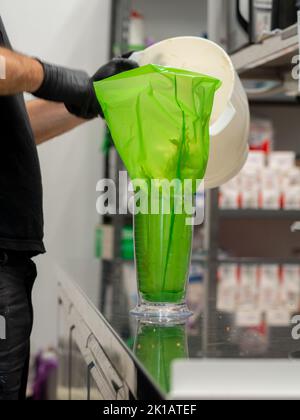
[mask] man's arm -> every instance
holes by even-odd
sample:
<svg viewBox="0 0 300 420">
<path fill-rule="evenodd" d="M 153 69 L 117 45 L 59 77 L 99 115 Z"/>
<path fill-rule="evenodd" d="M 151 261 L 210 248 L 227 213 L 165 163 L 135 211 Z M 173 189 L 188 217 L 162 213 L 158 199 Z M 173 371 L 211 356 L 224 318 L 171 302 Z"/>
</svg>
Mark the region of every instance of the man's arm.
<svg viewBox="0 0 300 420">
<path fill-rule="evenodd" d="M 88 119 L 92 119 L 98 117 L 99 115 L 103 117 L 103 112 L 95 94 L 93 83 L 115 75 L 138 67 L 137 63 L 125 58 L 120 58 L 114 59 L 98 69 L 92 78 L 84 71 L 64 67 L 46 63 L 0 47 L 0 53 L 1 63 L 4 62 L 4 70 L 5 76 L 0 79 L 0 95 L 10 95 L 23 92 L 29 92 L 41 99 L 62 103 L 64 103 L 69 112 L 81 118 Z"/>
<path fill-rule="evenodd" d="M 42 100 L 34 100 L 27 103 L 27 108 L 34 134 L 36 143 L 39 144 L 58 136 L 78 126 L 87 121 L 69 113 L 63 104 Z M 4 57 L 5 69 L 5 79 L 0 79 L 0 95 L 3 96 L 16 94 L 24 92 L 35 92 L 41 86 L 44 76 L 43 66 L 36 60 L 0 47 L 0 55 Z"/>
<path fill-rule="evenodd" d="M 65 133 L 86 122 L 86 120 L 77 117 L 69 113 L 63 104 L 42 100 L 38 99 L 27 102 L 27 109 L 30 119 L 35 139 L 37 145 L 41 144 L 60 135 Z"/>
<path fill-rule="evenodd" d="M 27 108 L 34 134 L 36 143 L 39 144 L 58 136 L 80 125 L 87 121 L 70 114 L 66 109 L 64 104 L 39 99 L 27 102 Z M 4 59 L 5 69 L 5 79 L 0 79 L 0 95 L 3 96 L 16 94 L 24 92 L 36 92 L 42 83 L 44 78 L 44 72 L 42 64 L 36 60 L 18 53 L 13 52 L 7 49 L 0 47 L 0 54 Z"/>
<path fill-rule="evenodd" d="M 13 52 L 8 49 L 0 47 L 0 54 L 3 58 L 5 79 L 0 79 L 0 96 L 17 94 L 23 92 L 34 92 L 39 89 L 42 84 L 44 77 L 44 72 L 42 64 L 36 60 L 18 53 Z"/>
<path fill-rule="evenodd" d="M 99 115 L 103 117 L 103 113 L 94 91 L 93 82 L 101 80 L 138 67 L 137 63 L 125 58 L 114 59 L 103 66 L 91 77 L 84 71 L 71 69 L 43 62 L 9 50 L 0 46 L 0 53 L 1 63 L 4 63 L 4 77 L 0 73 L 0 96 L 12 95 L 24 92 L 29 92 L 41 99 L 27 105 L 29 114 L 37 144 L 41 143 L 72 129 L 87 120 L 95 118 Z"/>
</svg>

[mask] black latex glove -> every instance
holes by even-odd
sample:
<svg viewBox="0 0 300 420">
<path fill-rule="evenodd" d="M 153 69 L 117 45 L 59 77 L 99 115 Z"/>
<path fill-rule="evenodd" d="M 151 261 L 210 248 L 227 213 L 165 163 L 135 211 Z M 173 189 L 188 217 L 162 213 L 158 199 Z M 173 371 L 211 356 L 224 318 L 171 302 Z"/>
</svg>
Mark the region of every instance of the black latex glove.
<svg viewBox="0 0 300 420">
<path fill-rule="evenodd" d="M 77 70 L 70 69 L 45 63 L 41 63 L 44 69 L 44 80 L 40 88 L 32 94 L 43 99 L 64 103 L 69 112 L 79 117 L 87 119 L 91 119 L 103 114 L 102 110 L 97 100 L 93 85 L 93 82 L 102 80 L 112 76 L 138 67 L 137 63 L 131 60 L 122 58 L 116 58 L 100 68 L 91 79 L 86 72 Z"/>
</svg>

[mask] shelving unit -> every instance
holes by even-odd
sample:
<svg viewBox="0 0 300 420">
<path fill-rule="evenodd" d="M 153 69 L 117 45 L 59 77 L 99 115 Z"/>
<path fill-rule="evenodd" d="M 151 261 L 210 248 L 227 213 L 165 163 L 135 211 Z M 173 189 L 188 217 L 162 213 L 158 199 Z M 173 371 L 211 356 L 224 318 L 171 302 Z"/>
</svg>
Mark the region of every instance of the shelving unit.
<svg viewBox="0 0 300 420">
<path fill-rule="evenodd" d="M 102 313 L 112 321 L 111 302 L 119 302 L 122 308 L 125 302 L 122 298 L 122 289 L 121 284 L 122 274 L 121 241 L 122 230 L 126 223 L 126 219 L 119 214 L 113 216 L 105 217 L 103 221 L 104 225 L 112 226 L 113 244 L 113 248 L 111 258 L 107 259 L 103 259 L 101 281 L 102 285 L 99 300 L 99 307 Z M 111 42 L 110 49 L 112 58 L 117 54 L 126 52 L 128 41 L 129 18 L 131 7 L 131 0 L 112 0 L 111 23 Z M 105 158 L 105 168 L 104 172 L 106 177 L 114 180 L 116 186 L 118 183 L 119 171 L 124 170 L 123 164 L 114 147 L 110 147 Z M 116 52 L 116 45 L 118 50 Z"/>
<path fill-rule="evenodd" d="M 249 78 L 265 78 L 280 79 L 283 72 L 290 69 L 292 65 L 292 59 L 294 56 L 299 54 L 299 43 L 298 26 L 297 24 L 283 31 L 280 31 L 263 40 L 260 44 L 251 45 L 232 55 L 233 63 L 237 71 L 242 77 Z"/>
<path fill-rule="evenodd" d="M 205 236 L 206 238 L 204 256 L 196 257 L 192 260 L 202 264 L 205 269 L 206 299 L 211 302 L 216 294 L 216 282 L 218 267 L 222 264 L 245 264 L 249 265 L 274 264 L 300 264 L 300 258 L 291 256 L 290 258 L 249 258 L 245 256 L 241 258 L 224 258 L 219 256 L 219 230 L 222 223 L 229 221 L 259 222 L 272 223 L 278 222 L 282 223 L 287 222 L 291 230 L 291 235 L 296 233 L 300 223 L 294 223 L 300 219 L 300 211 L 282 210 L 254 210 L 250 209 L 224 210 L 218 208 L 218 201 L 219 189 L 207 192 Z M 235 68 L 241 79 L 270 80 L 284 82 L 285 78 L 290 74 L 299 61 L 293 61 L 293 57 L 299 56 L 300 30 L 300 19 L 299 23 L 283 31 L 275 32 L 258 44 L 247 46 L 231 56 Z M 267 104 L 273 103 L 275 98 L 269 95 L 267 99 Z M 213 320 L 209 319 L 209 309 L 207 314 L 207 322 L 211 328 Z M 281 105 L 289 105 L 293 102 L 289 99 L 285 102 L 281 101 Z"/>
<path fill-rule="evenodd" d="M 270 210 L 220 210 L 218 206 L 219 190 L 207 191 L 206 204 L 206 215 L 204 229 L 204 245 L 203 256 L 199 257 L 197 255 L 193 258 L 193 262 L 202 264 L 205 268 L 205 279 L 206 301 L 211 302 L 215 300 L 217 284 L 216 280 L 219 264 L 300 264 L 300 259 L 294 257 L 281 259 L 274 258 L 250 258 L 246 256 L 242 258 L 219 258 L 219 225 L 225 221 L 246 220 L 262 220 L 267 222 L 288 221 L 290 228 L 300 217 L 300 211 Z M 258 44 L 249 46 L 232 55 L 233 64 L 242 79 L 269 79 L 282 81 L 286 75 L 297 63 L 292 64 L 292 58 L 299 54 L 299 45 L 298 24 L 286 30 L 275 33 Z M 123 227 L 131 221 L 127 216 L 115 216 L 105 221 L 114 226 L 114 253 L 113 260 L 104 262 L 104 272 L 105 284 L 104 293 L 108 294 L 121 293 L 122 260 L 120 251 L 121 233 Z M 116 50 L 115 45 L 122 52 L 126 51 L 130 10 L 132 5 L 131 0 L 113 0 L 111 49 L 113 54 Z M 213 329 L 210 313 L 211 309 L 207 307 L 203 316 L 209 326 L 209 331 Z M 113 176 L 117 177 L 118 171 L 123 169 L 121 161 L 117 158 Z M 154 10 L 156 6 L 159 11 L 159 3 L 151 4 L 151 18 L 154 22 Z M 147 0 L 141 0 L 141 4 L 148 8 L 150 7 Z M 109 169 L 109 155 L 106 160 L 106 169 Z M 118 301 L 115 295 L 110 301 Z M 138 7 L 138 0 L 133 4 Z M 193 23 L 193 31 L 197 30 Z M 174 36 L 174 32 L 166 35 Z M 159 33 L 160 38 L 165 34 Z M 164 18 L 159 15 L 160 21 Z M 268 102 L 274 99 L 269 97 Z M 199 23 L 199 36 L 201 31 Z M 100 301 L 105 301 L 102 296 Z"/>
<path fill-rule="evenodd" d="M 241 257 L 239 258 L 221 257 L 217 259 L 218 265 L 228 264 L 257 265 L 270 265 L 274 264 L 279 265 L 300 265 L 300 259 L 295 257 L 287 258 L 261 258 Z M 207 258 L 204 256 L 199 256 L 195 255 L 192 260 L 195 263 L 199 263 L 205 265 L 207 264 Z"/>
<path fill-rule="evenodd" d="M 203 264 L 206 271 L 206 282 L 208 290 L 215 287 L 215 280 L 217 277 L 217 271 L 220 264 L 245 264 L 249 265 L 274 264 L 280 265 L 287 264 L 296 264 L 300 266 L 300 257 L 273 258 L 267 257 L 250 257 L 246 256 L 240 257 L 220 257 L 219 252 L 219 235 L 220 225 L 224 222 L 228 221 L 233 222 L 242 221 L 246 222 L 249 221 L 255 222 L 274 223 L 281 221 L 288 223 L 287 229 L 290 229 L 291 235 L 297 233 L 297 228 L 300 224 L 295 221 L 300 220 L 300 210 L 265 210 L 261 209 L 257 210 L 251 209 L 223 210 L 218 208 L 218 201 L 219 189 L 208 192 L 208 197 L 206 209 L 205 239 L 206 237 L 205 249 L 203 255 L 197 255 L 193 258 L 193 262 Z M 210 292 L 214 294 L 215 290 Z"/>
<path fill-rule="evenodd" d="M 225 210 L 220 209 L 219 216 L 222 219 L 228 219 L 232 220 L 241 219 L 269 220 L 287 220 L 294 221 L 300 218 L 300 210 L 265 210 L 261 209 L 257 210 L 253 209 Z"/>
</svg>

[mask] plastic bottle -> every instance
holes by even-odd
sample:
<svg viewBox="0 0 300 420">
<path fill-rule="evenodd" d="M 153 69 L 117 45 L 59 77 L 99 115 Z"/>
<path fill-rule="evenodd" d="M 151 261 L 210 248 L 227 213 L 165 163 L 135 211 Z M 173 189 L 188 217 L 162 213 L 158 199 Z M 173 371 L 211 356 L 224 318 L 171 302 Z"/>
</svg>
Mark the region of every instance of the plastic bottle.
<svg viewBox="0 0 300 420">
<path fill-rule="evenodd" d="M 129 41 L 128 39 L 129 46 L 129 50 L 141 50 L 145 48 L 145 32 L 144 17 L 140 13 L 135 10 L 133 10 L 131 14 L 130 20 L 129 31 Z"/>
</svg>

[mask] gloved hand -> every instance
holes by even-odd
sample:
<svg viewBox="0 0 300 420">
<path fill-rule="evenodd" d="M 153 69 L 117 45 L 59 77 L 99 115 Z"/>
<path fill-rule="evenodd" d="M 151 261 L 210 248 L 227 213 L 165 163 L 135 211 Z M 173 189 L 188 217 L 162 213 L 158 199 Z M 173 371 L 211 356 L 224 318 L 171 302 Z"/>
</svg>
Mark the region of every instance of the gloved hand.
<svg viewBox="0 0 300 420">
<path fill-rule="evenodd" d="M 63 102 L 68 110 L 70 112 L 79 117 L 87 119 L 91 119 L 103 114 L 102 110 L 97 100 L 93 85 L 93 82 L 105 79 L 112 76 L 138 67 L 137 63 L 128 59 L 122 58 L 117 58 L 102 66 L 91 79 L 86 72 L 78 70 L 74 70 L 41 62 L 44 69 L 44 80 L 40 88 L 32 94 L 40 98 L 57 102 Z"/>
</svg>

